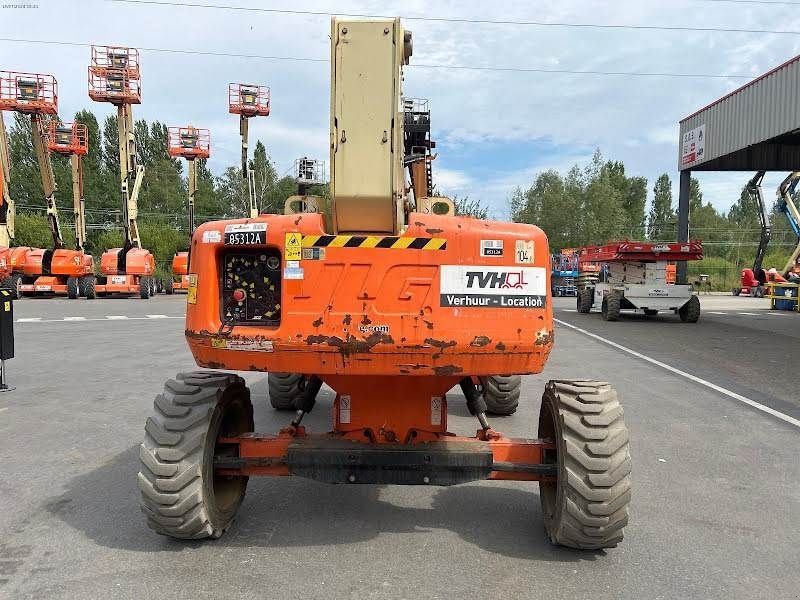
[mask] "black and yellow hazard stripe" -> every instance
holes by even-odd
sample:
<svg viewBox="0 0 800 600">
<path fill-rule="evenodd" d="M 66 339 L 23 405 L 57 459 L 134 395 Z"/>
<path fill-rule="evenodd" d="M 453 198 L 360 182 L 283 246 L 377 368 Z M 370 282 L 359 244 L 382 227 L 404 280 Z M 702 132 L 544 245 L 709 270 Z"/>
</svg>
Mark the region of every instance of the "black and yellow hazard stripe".
<svg viewBox="0 0 800 600">
<path fill-rule="evenodd" d="M 302 247 L 306 248 L 315 247 L 338 248 L 371 248 L 394 249 L 439 250 L 445 250 L 448 242 L 445 238 L 381 236 L 335 235 L 304 235 L 302 241 Z"/>
</svg>

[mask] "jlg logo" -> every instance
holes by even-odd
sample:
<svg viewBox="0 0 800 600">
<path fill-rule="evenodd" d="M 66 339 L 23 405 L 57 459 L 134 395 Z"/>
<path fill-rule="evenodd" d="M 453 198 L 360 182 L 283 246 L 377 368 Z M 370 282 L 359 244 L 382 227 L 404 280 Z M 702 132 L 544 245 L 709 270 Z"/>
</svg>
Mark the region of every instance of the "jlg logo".
<svg viewBox="0 0 800 600">
<path fill-rule="evenodd" d="M 469 271 L 466 273 L 467 281 L 467 288 L 472 289 L 476 288 L 485 289 L 522 289 L 526 286 L 523 271 L 507 272 L 493 272 Z"/>
</svg>

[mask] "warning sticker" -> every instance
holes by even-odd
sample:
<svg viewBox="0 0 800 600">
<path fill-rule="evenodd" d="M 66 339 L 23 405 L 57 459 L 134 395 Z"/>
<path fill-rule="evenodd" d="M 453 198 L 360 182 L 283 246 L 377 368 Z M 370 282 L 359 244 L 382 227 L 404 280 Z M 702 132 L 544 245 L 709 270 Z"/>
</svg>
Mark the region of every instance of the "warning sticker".
<svg viewBox="0 0 800 600">
<path fill-rule="evenodd" d="M 304 279 L 304 269 L 297 267 L 291 267 L 287 266 L 283 271 L 283 275 L 284 279 L 289 280 L 300 280 Z"/>
<path fill-rule="evenodd" d="M 432 396 L 431 399 L 431 422 L 430 420 L 432 426 L 437 426 L 441 425 L 442 415 L 442 397 L 438 396 Z"/>
<path fill-rule="evenodd" d="M 343 395 L 339 397 L 339 422 L 345 424 L 349 424 L 351 420 L 351 397 L 348 395 Z"/>
<path fill-rule="evenodd" d="M 302 260 L 324 260 L 326 255 L 325 247 L 312 247 L 310 248 L 302 248 Z"/>
<path fill-rule="evenodd" d="M 222 241 L 222 236 L 220 232 L 216 230 L 209 230 L 203 232 L 202 243 L 218 243 Z"/>
<path fill-rule="evenodd" d="M 284 258 L 288 261 L 297 261 L 301 260 L 301 254 L 302 234 L 298 232 L 285 233 L 285 241 Z"/>
<path fill-rule="evenodd" d="M 187 304 L 197 304 L 197 274 L 188 274 L 187 299 Z"/>
<path fill-rule="evenodd" d="M 518 264 L 529 264 L 534 262 L 534 241 L 516 240 L 515 247 L 515 262 Z"/>
</svg>

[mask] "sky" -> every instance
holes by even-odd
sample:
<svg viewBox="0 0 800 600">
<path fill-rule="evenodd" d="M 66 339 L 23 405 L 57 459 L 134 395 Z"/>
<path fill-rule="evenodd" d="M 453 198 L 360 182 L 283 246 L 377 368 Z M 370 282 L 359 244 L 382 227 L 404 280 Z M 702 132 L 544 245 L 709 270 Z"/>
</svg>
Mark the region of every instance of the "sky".
<svg viewBox="0 0 800 600">
<path fill-rule="evenodd" d="M 800 32 L 800 11 L 789 3 L 706 0 L 569 0 L 428 1 L 208 0 L 183 0 L 189 4 L 213 4 L 230 8 L 201 8 L 110 0 L 4 0 L 0 7 L 0 65 L 1 70 L 52 73 L 59 82 L 59 112 L 65 120 L 87 106 L 101 119 L 112 112 L 112 105 L 90 101 L 85 84 L 90 43 L 123 45 L 141 48 L 142 104 L 134 108 L 134 116 L 176 125 L 190 124 L 211 129 L 212 155 L 209 165 L 216 174 L 239 162 L 238 117 L 227 113 L 228 82 L 258 83 L 271 86 L 271 116 L 251 120 L 251 145 L 257 137 L 265 143 L 280 175 L 290 174 L 295 158 L 308 156 L 328 161 L 330 12 L 406 17 L 405 26 L 413 32 L 414 54 L 405 72 L 404 95 L 429 99 L 437 154 L 433 176 L 440 192 L 477 199 L 488 205 L 491 218 L 508 219 L 508 200 L 515 187 L 529 187 L 539 172 L 551 168 L 564 172 L 575 163 L 586 164 L 597 147 L 606 158 L 624 161 L 628 175 L 647 176 L 650 197 L 656 177 L 669 172 L 677 201 L 678 120 L 800 52 L 800 35 L 474 23 L 415 19 L 411 17 L 706 28 L 763 29 Z M 750 173 L 697 173 L 705 199 L 725 211 L 737 198 Z M 466 70 L 457 66 L 562 70 L 700 74 L 726 77 L 672 77 Z M 232 10 L 236 6 L 323 13 L 318 15 Z M 767 198 L 785 174 L 775 173 L 764 179 Z M 33 43 L 32 39 L 70 44 Z"/>
</svg>

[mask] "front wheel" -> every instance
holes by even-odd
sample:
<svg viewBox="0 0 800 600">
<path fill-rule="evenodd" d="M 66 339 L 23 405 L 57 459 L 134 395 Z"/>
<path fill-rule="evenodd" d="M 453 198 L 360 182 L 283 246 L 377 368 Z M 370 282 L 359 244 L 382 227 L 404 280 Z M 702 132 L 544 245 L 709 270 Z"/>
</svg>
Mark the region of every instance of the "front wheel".
<svg viewBox="0 0 800 600">
<path fill-rule="evenodd" d="M 550 461 L 558 467 L 556 481 L 540 481 L 540 495 L 545 531 L 554 544 L 580 549 L 597 549 L 615 547 L 623 538 L 623 530 L 628 522 L 628 507 L 631 497 L 629 434 L 623 419 L 623 410 L 618 400 L 616 391 L 606 382 L 579 380 L 559 380 L 548 382 L 543 396 L 539 419 L 538 438 L 553 440 L 557 449 Z"/>
<path fill-rule="evenodd" d="M 163 392 L 155 398 L 153 414 L 146 420 L 144 440 L 140 447 L 140 467 L 138 485 L 141 492 L 141 509 L 147 518 L 148 525 L 159 534 L 184 539 L 219 538 L 231 524 L 245 495 L 248 478 L 243 476 L 216 475 L 214 468 L 215 455 L 219 454 L 218 439 L 222 437 L 235 437 L 254 430 L 253 413 L 249 390 L 241 377 L 230 373 L 198 371 L 178 374 L 176 379 L 167 381 Z"/>
<path fill-rule="evenodd" d="M 518 408 L 521 389 L 521 375 L 515 375 L 505 376 L 503 375 L 480 377 L 481 390 L 487 406 L 487 413 L 495 415 L 506 416 L 514 414 Z"/>
<path fill-rule="evenodd" d="M 139 282 L 140 296 L 143 299 L 148 299 L 151 294 L 151 289 L 149 279 L 148 277 L 141 277 Z"/>
<path fill-rule="evenodd" d="M 171 277 L 167 277 L 169 278 L 164 279 L 163 286 L 165 294 L 170 295 L 174 293 L 173 281 Z"/>
<path fill-rule="evenodd" d="M 579 313 L 588 314 L 591 310 L 593 304 L 594 294 L 594 290 L 591 288 L 585 288 L 577 291 L 577 310 Z"/>
<path fill-rule="evenodd" d="M 602 318 L 607 321 L 616 321 L 619 319 L 621 307 L 621 297 L 619 293 L 615 292 L 609 292 L 603 299 L 601 309 Z"/>
<path fill-rule="evenodd" d="M 698 296 L 694 295 L 677 311 L 682 322 L 696 323 L 699 319 L 700 313 L 700 302 Z"/>
<path fill-rule="evenodd" d="M 79 281 L 77 277 L 68 277 L 66 285 L 67 291 L 67 295 L 69 299 L 77 299 L 80 293 L 79 286 Z"/>
</svg>

